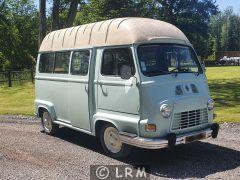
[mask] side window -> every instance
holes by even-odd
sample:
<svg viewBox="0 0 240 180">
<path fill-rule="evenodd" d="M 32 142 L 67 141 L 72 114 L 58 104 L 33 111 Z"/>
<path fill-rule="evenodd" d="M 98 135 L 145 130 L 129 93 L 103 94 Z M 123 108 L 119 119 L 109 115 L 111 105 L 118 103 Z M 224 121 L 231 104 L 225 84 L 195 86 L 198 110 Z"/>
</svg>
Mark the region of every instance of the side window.
<svg viewBox="0 0 240 180">
<path fill-rule="evenodd" d="M 120 76 L 120 71 L 122 66 L 125 65 L 129 65 L 132 69 L 132 75 L 136 74 L 135 73 L 134 61 L 133 60 L 132 52 L 130 48 L 119 48 L 115 49 L 106 49 L 103 54 L 102 66 L 101 70 L 101 74 L 107 76 Z"/>
<path fill-rule="evenodd" d="M 117 71 L 116 60 L 114 50 L 113 50 L 107 49 L 109 50 L 105 50 L 103 56 L 102 65 L 101 74 L 104 75 L 114 76 L 117 75 Z"/>
<path fill-rule="evenodd" d="M 63 74 L 68 74 L 69 66 L 70 56 L 71 52 L 56 52 L 55 56 L 55 60 L 54 73 Z"/>
<path fill-rule="evenodd" d="M 88 50 L 84 50 L 80 51 L 77 51 L 73 52 L 71 67 L 71 74 L 74 75 L 79 75 L 86 76 L 88 74 L 90 54 L 90 51 Z"/>
<path fill-rule="evenodd" d="M 51 73 L 53 72 L 54 62 L 54 53 L 45 53 L 40 55 L 39 68 L 39 73 Z"/>
</svg>

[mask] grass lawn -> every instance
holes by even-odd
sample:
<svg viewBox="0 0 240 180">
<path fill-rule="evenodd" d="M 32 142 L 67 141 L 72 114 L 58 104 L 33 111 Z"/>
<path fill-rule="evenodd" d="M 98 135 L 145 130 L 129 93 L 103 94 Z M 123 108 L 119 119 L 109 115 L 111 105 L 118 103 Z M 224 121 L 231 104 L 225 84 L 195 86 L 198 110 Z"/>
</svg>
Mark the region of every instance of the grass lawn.
<svg viewBox="0 0 240 180">
<path fill-rule="evenodd" d="M 234 66 L 236 67 L 213 67 L 207 68 L 207 71 L 206 71 L 210 88 L 211 94 L 216 103 L 215 106 L 216 106 L 215 111 L 216 112 L 218 116 L 216 120 L 219 122 L 240 122 L 240 67 Z"/>
<path fill-rule="evenodd" d="M 209 83 L 211 94 L 216 103 L 215 111 L 218 116 L 216 121 L 221 122 L 240 122 L 240 67 L 211 67 L 206 70 Z M 0 87 L 0 114 L 12 114 L 33 115 L 34 111 L 34 86 L 32 83 L 28 83 L 24 85 L 16 85 L 11 88 L 5 87 Z"/>
<path fill-rule="evenodd" d="M 0 114 L 4 114 L 23 115 L 33 115 L 34 113 L 34 85 L 31 83 L 26 83 L 23 85 L 17 85 L 13 84 L 13 87 L 10 88 L 6 86 L 0 86 Z"/>
</svg>

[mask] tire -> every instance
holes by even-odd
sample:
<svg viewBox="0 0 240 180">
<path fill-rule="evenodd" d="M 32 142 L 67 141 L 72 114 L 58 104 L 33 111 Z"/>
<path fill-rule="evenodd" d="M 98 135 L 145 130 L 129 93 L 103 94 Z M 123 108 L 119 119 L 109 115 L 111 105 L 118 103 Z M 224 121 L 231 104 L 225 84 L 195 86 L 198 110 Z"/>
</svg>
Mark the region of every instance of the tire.
<svg viewBox="0 0 240 180">
<path fill-rule="evenodd" d="M 59 129 L 59 125 L 53 123 L 51 116 L 48 111 L 44 111 L 41 118 L 42 120 L 42 126 L 44 130 L 45 133 L 49 135 L 53 135 L 56 134 Z"/>
<path fill-rule="evenodd" d="M 102 147 L 106 154 L 111 157 L 117 159 L 121 159 L 126 157 L 130 154 L 131 148 L 127 145 L 122 143 L 120 139 L 118 130 L 113 125 L 109 124 L 104 124 L 101 128 L 99 136 L 101 144 Z"/>
</svg>

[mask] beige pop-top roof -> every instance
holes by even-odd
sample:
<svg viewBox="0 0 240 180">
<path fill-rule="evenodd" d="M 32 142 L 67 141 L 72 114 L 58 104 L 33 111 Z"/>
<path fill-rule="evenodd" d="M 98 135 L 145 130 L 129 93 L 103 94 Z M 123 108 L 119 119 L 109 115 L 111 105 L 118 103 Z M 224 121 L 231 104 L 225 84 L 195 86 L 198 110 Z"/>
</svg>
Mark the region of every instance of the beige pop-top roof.
<svg viewBox="0 0 240 180">
<path fill-rule="evenodd" d="M 44 39 L 41 46 L 39 51 L 55 51 L 69 49 L 79 49 L 87 47 L 105 46 L 130 44 L 137 43 L 141 43 L 155 41 L 159 39 L 171 40 L 175 40 L 180 42 L 189 44 L 189 42 L 185 35 L 176 27 L 168 23 L 161 21 L 152 19 L 142 18 L 118 18 L 105 21 L 93 23 L 65 29 L 54 31 L 48 34 Z"/>
</svg>

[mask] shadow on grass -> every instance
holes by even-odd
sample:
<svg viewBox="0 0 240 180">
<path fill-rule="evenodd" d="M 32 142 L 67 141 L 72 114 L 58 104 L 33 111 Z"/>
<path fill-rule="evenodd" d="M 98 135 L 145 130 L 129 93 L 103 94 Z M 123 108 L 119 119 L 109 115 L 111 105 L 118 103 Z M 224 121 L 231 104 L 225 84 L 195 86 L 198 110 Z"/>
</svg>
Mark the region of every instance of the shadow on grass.
<svg viewBox="0 0 240 180">
<path fill-rule="evenodd" d="M 211 94 L 216 102 L 216 107 L 225 107 L 229 106 L 232 107 L 240 105 L 240 78 L 238 79 L 231 79 L 213 80 L 209 81 L 209 85 Z"/>
<path fill-rule="evenodd" d="M 127 164 L 131 165 L 135 167 L 139 165 L 146 165 L 149 169 L 148 173 L 156 176 L 168 178 L 204 178 L 209 175 L 234 169 L 240 166 L 240 152 L 232 149 L 208 143 L 202 142 L 196 142 L 194 143 L 177 147 L 175 151 L 172 152 L 167 149 L 155 150 L 147 150 L 133 147 L 132 152 L 128 158 L 121 161 Z M 104 154 L 99 142 L 94 137 L 75 131 L 66 128 L 62 128 L 56 136 L 56 137 L 61 139 L 67 141 L 96 152 L 102 154 Z"/>
</svg>

